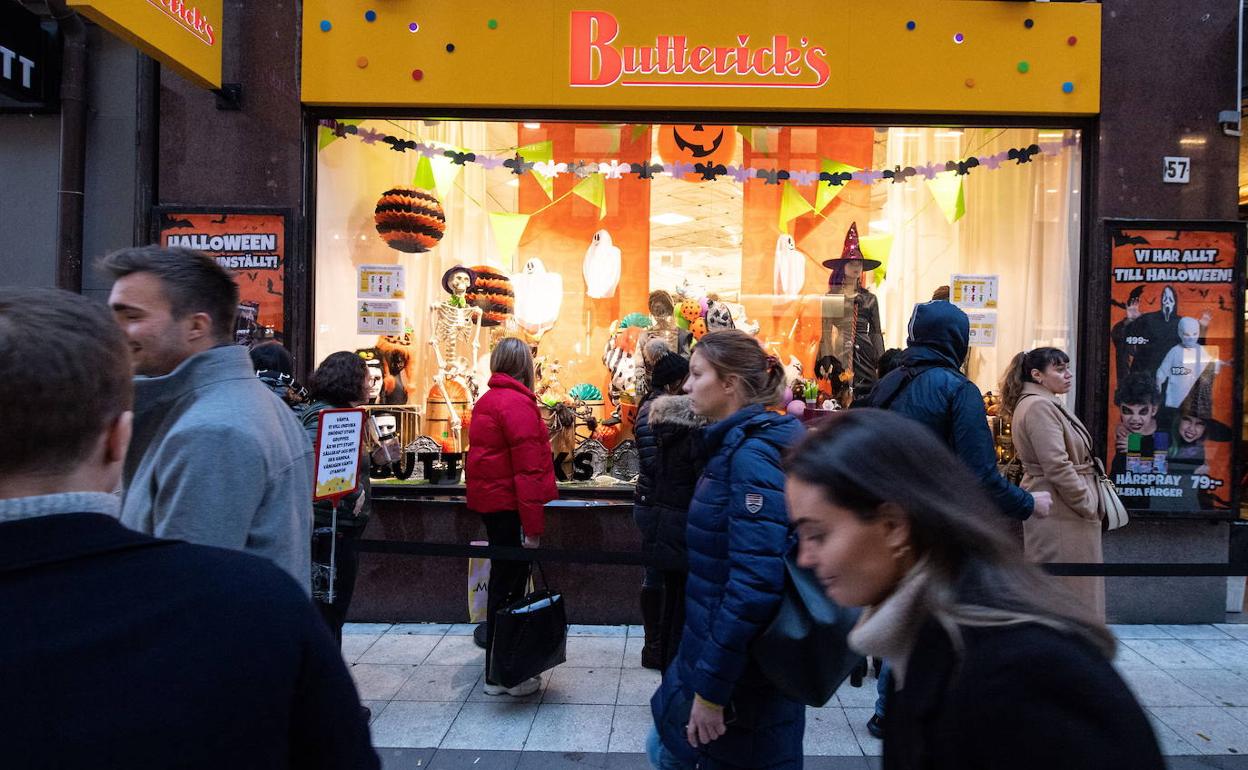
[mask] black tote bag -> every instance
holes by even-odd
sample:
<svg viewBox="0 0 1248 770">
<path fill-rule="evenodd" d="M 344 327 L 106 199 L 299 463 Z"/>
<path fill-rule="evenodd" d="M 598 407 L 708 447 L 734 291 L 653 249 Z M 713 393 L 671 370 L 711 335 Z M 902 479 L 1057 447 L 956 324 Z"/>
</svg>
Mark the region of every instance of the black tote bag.
<svg viewBox="0 0 1248 770">
<path fill-rule="evenodd" d="M 751 656 L 768 680 L 785 695 L 809 706 L 820 707 L 827 703 L 839 686 L 862 661 L 863 657 L 849 647 L 847 636 L 859 618 L 860 609 L 841 607 L 827 597 L 814 574 L 796 564 L 797 544 L 785 555 L 786 581 L 782 603 L 774 619 L 751 648 Z"/>
<path fill-rule="evenodd" d="M 505 687 L 513 687 L 566 661 L 566 608 L 562 594 L 549 589 L 544 573 L 538 563 L 543 586 L 511 604 L 497 610 L 493 619 L 495 627 L 488 679 Z"/>
</svg>

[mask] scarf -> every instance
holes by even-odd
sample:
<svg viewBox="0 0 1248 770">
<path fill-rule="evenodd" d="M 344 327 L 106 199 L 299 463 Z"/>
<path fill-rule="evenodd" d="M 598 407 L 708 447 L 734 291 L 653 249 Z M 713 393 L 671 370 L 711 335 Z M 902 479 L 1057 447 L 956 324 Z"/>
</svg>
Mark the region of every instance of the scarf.
<svg viewBox="0 0 1248 770">
<path fill-rule="evenodd" d="M 848 638 L 851 647 L 862 654 L 886 659 L 891 667 L 898 691 L 904 686 L 906 668 L 918 634 L 929 613 L 925 601 L 932 578 L 932 569 L 926 558 L 916 564 L 901 581 L 893 593 L 877 605 L 866 608 Z"/>
</svg>

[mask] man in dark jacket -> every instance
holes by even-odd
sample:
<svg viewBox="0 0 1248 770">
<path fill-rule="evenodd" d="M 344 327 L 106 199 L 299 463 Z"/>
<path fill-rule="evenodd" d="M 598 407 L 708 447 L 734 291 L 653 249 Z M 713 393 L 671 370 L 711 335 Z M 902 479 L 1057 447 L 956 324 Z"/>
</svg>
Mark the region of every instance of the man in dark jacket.
<svg viewBox="0 0 1248 770">
<path fill-rule="evenodd" d="M 1003 513 L 1011 518 L 1021 520 L 1033 515 L 1047 516 L 1052 496 L 1047 492 L 1030 493 L 1009 483 L 997 469 L 996 454 L 980 390 L 962 373 L 961 368 L 969 350 L 969 319 L 962 310 L 948 301 L 934 300 L 915 305 L 908 327 L 907 349 L 901 354 L 901 365 L 879 382 L 865 406 L 896 411 L 925 425 L 941 437 L 978 479 L 981 486 Z M 867 729 L 873 736 L 882 737 L 883 696 L 888 680 L 886 668 L 878 679 L 879 699 Z"/>
<path fill-rule="evenodd" d="M 121 505 L 114 493 L 122 474 L 133 419 L 130 359 L 124 337 L 105 309 L 77 295 L 55 290 L 0 288 L 0 445 L 0 600 L 5 620 L 0 625 L 0 751 L 5 767 L 179 768 L 379 768 L 355 689 L 339 654 L 300 585 L 267 559 L 229 550 L 149 537 L 123 528 L 117 520 Z"/>
</svg>

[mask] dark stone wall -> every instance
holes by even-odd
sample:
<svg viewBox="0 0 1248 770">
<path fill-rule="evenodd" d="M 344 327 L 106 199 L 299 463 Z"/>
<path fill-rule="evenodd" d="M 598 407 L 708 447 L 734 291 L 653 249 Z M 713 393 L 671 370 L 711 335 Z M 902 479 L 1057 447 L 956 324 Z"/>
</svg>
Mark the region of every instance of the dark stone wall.
<svg viewBox="0 0 1248 770">
<path fill-rule="evenodd" d="M 224 7 L 227 41 L 223 56 L 223 83 L 242 83 L 241 110 L 219 110 L 217 97 L 167 69 L 162 69 L 159 93 L 159 155 L 156 199 L 158 204 L 194 206 L 256 206 L 289 208 L 292 218 L 287 252 L 286 299 L 287 339 L 303 381 L 311 371 L 309 255 L 305 238 L 302 109 L 299 93 L 300 47 L 300 12 L 297 0 L 273 0 L 264 3 L 226 0 Z"/>
<path fill-rule="evenodd" d="M 1216 122 L 1220 111 L 1238 109 L 1237 83 L 1239 3 L 1234 0 L 1104 0 L 1102 10 L 1102 99 L 1097 133 L 1086 160 L 1093 162 L 1093 200 L 1085 260 L 1085 346 L 1102 349 L 1082 366 L 1081 377 L 1093 386 L 1080 391 L 1087 397 L 1082 412 L 1098 429 L 1106 424 L 1109 325 L 1107 248 L 1101 221 L 1108 218 L 1201 219 L 1237 219 L 1239 138 L 1224 135 Z M 1112 621 L 1181 623 L 1221 621 L 1225 604 L 1225 578 L 1107 578 L 1107 606 Z M 1165 521 L 1136 523 L 1105 536 L 1106 562 L 1224 562 L 1227 557 L 1227 523 Z M 1191 183 L 1184 185 L 1162 182 L 1164 156 L 1189 156 L 1192 161 Z"/>
</svg>

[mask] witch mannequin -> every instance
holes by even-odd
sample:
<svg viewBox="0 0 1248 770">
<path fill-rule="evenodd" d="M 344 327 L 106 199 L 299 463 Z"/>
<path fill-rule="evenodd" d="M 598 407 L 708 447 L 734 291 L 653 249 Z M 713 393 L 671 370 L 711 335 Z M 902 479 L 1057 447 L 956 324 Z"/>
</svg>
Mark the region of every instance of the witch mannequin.
<svg viewBox="0 0 1248 770">
<path fill-rule="evenodd" d="M 452 404 L 446 385 L 447 381 L 457 381 L 464 386 L 469 398 L 474 401 L 479 391 L 473 366 L 479 355 L 482 310 L 467 303 L 465 295 L 475 282 L 475 273 L 467 267 L 457 266 L 447 271 L 442 278 L 442 287 L 451 295 L 447 300 L 431 305 L 431 343 L 438 366 L 432 380 L 445 401 L 450 423 L 450 431 L 457 447 L 462 447 L 462 420 Z"/>
</svg>

